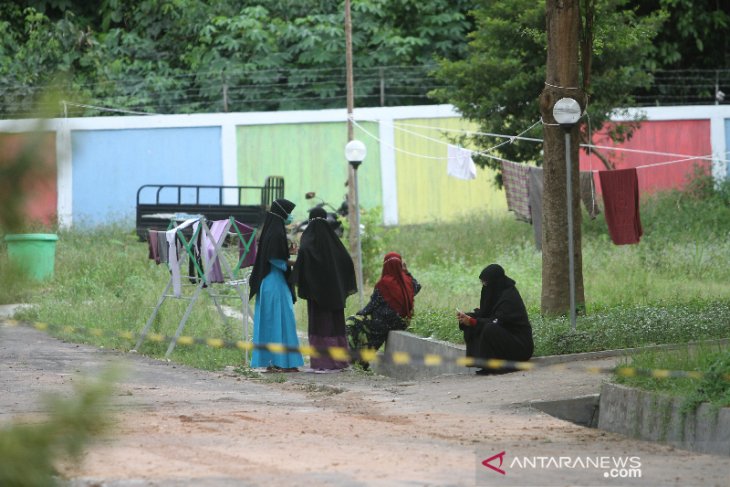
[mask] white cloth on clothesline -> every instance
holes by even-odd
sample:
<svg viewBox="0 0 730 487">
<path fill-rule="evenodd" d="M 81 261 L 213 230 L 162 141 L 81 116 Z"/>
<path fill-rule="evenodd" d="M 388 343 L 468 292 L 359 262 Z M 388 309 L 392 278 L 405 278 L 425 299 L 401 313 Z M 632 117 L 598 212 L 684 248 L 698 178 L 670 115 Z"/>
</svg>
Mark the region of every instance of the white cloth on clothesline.
<svg viewBox="0 0 730 487">
<path fill-rule="evenodd" d="M 475 164 L 472 158 L 472 151 L 468 149 L 463 148 L 449 144 L 447 150 L 447 156 L 448 160 L 447 165 L 447 175 L 464 180 L 471 180 L 476 179 L 476 175 L 477 173 Z"/>
<path fill-rule="evenodd" d="M 176 238 L 177 232 L 200 220 L 196 218 L 186 220 L 176 227 L 165 232 L 168 245 L 168 260 L 171 272 L 171 276 L 173 285 L 173 292 L 176 297 L 181 296 L 181 283 L 180 264 L 185 255 L 178 255 L 177 249 Z"/>
</svg>

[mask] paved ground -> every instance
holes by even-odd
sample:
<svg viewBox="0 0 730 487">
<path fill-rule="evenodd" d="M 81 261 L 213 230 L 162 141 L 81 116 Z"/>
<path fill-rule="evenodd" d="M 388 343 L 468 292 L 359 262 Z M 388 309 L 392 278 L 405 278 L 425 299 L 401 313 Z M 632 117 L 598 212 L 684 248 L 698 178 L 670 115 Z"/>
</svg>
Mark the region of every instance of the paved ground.
<svg viewBox="0 0 730 487">
<path fill-rule="evenodd" d="M 16 421 L 35 421 L 41 413 L 38 396 L 47 391 L 68 392 L 78 374 L 94 374 L 112 360 L 123 363 L 127 374 L 117 387 L 111 412 L 117 423 L 112 435 L 90 446 L 81 466 L 62 468 L 71 486 L 228 486 L 329 485 L 344 486 L 553 485 L 730 486 L 730 463 L 726 457 L 696 454 L 574 425 L 530 408 L 529 401 L 568 398 L 598 392 L 603 377 L 582 372 L 586 365 L 609 365 L 611 359 L 569 364 L 565 371 L 546 369 L 495 376 L 456 375 L 409 382 L 352 372 L 337 374 L 287 374 L 285 383 L 272 382 L 273 377 L 246 378 L 230 370 L 213 374 L 132 354 L 123 354 L 60 341 L 30 328 L 0 328 L 0 424 Z M 503 451 L 503 474 L 482 465 L 482 461 Z M 637 469 L 611 470 L 613 462 L 630 461 Z M 636 475 L 640 469 L 641 479 L 614 478 L 610 475 Z M 500 469 L 499 456 L 488 463 Z"/>
</svg>

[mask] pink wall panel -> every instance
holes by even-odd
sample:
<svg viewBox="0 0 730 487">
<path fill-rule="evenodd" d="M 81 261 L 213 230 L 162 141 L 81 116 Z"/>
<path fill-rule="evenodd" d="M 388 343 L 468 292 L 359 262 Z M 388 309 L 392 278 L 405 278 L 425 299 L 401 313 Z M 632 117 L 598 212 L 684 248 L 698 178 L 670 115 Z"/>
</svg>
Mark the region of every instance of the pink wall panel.
<svg viewBox="0 0 730 487">
<path fill-rule="evenodd" d="M 667 189 L 679 189 L 685 186 L 690 176 L 694 173 L 696 165 L 711 172 L 711 161 L 696 159 L 659 165 L 658 164 L 681 160 L 693 156 L 711 156 L 710 120 L 680 120 L 678 121 L 643 121 L 631 139 L 622 144 L 615 144 L 606 135 L 605 130 L 594 134 L 593 139 L 595 145 L 677 154 L 679 155 L 657 155 L 601 149 L 597 149 L 615 164 L 616 169 L 638 167 L 639 189 L 641 193 L 650 193 Z M 580 170 L 606 170 L 604 165 L 596 155 L 589 156 L 581 150 L 580 161 Z M 594 178 L 597 184 L 599 179 L 596 174 Z M 600 184 L 596 185 L 600 193 Z"/>
<path fill-rule="evenodd" d="M 21 208 L 26 224 L 41 224 L 45 226 L 55 225 L 57 221 L 57 199 L 58 201 L 55 133 L 32 133 L 30 134 L 0 134 L 0 166 L 6 169 L 18 164 L 19 157 L 28 156 L 28 168 L 21 182 L 25 200 Z"/>
</svg>

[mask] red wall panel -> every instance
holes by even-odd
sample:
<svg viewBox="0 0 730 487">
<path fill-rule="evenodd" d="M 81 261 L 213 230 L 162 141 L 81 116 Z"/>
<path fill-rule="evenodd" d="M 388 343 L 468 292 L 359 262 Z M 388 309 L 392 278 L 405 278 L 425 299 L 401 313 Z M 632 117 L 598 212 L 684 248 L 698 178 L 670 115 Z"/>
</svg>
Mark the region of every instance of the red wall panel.
<svg viewBox="0 0 730 487">
<path fill-rule="evenodd" d="M 697 165 L 710 173 L 712 161 L 697 159 L 676 162 L 692 156 L 711 156 L 710 120 L 679 120 L 677 121 L 643 121 L 631 139 L 621 144 L 614 144 L 603 130 L 594 134 L 593 139 L 595 145 L 647 151 L 669 153 L 679 155 L 658 155 L 602 149 L 596 149 L 614 163 L 616 169 L 638 167 L 639 193 L 651 193 L 661 190 L 684 188 Z M 580 170 L 606 170 L 605 165 L 594 155 L 589 156 L 581 150 Z M 598 175 L 594 176 L 599 192 Z"/>
</svg>

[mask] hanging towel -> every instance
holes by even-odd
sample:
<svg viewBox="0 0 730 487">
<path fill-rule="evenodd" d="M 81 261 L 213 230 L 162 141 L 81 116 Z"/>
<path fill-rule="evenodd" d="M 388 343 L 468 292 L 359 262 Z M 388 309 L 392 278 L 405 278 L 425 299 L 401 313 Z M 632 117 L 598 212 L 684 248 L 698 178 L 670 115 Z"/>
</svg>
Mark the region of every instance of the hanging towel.
<svg viewBox="0 0 730 487">
<path fill-rule="evenodd" d="M 228 220 L 221 220 L 213 221 L 209 227 L 210 237 L 202 228 L 200 232 L 200 253 L 203 263 L 203 269 L 206 274 L 207 282 L 224 282 L 220 261 L 217 255 L 214 258 L 215 247 L 221 238 L 226 239 L 225 232 Z M 196 222 L 193 226 L 193 232 L 197 230 L 199 224 Z M 222 245 L 219 251 L 222 252 Z"/>
<path fill-rule="evenodd" d="M 600 171 L 599 176 L 603 196 L 605 216 L 612 241 L 615 245 L 633 244 L 638 243 L 643 232 L 640 220 L 639 207 L 639 193 L 637 172 L 635 168 L 618 170 Z"/>
<path fill-rule="evenodd" d="M 245 255 L 245 256 L 239 268 L 249 267 L 254 265 L 256 257 L 257 247 L 254 237 L 255 229 L 238 221 L 234 220 L 236 226 L 238 230 L 243 237 L 245 243 L 239 239 L 239 259 Z M 247 252 L 246 248 L 246 244 L 249 244 Z"/>
<path fill-rule="evenodd" d="M 502 178 L 506 195 L 508 209 L 514 212 L 517 219 L 529 222 L 531 221 L 530 215 L 528 185 L 528 170 L 530 166 L 506 161 L 502 161 Z"/>
<path fill-rule="evenodd" d="M 154 260 L 156 264 L 160 264 L 160 258 L 158 250 L 158 245 L 157 232 L 152 230 L 148 230 L 148 240 L 147 238 L 148 246 L 148 259 Z"/>
<path fill-rule="evenodd" d="M 181 224 L 176 227 L 165 232 L 165 240 L 168 245 L 168 262 L 171 272 L 171 277 L 173 285 L 173 294 L 177 297 L 181 296 L 181 283 L 180 264 L 185 255 L 185 253 L 178 252 L 178 241 L 177 232 L 189 226 L 198 221 L 198 218 L 186 220 Z"/>
<path fill-rule="evenodd" d="M 471 180 L 476 179 L 476 175 L 477 173 L 475 164 L 472 158 L 472 152 L 473 151 L 449 144 L 447 147 L 447 175 L 451 176 L 458 179 L 467 180 Z"/>
<path fill-rule="evenodd" d="M 533 228 L 535 244 L 537 250 L 541 252 L 542 246 L 542 202 L 544 186 L 543 171 L 543 167 L 529 167 L 528 175 L 529 184 L 528 188 L 530 207 L 530 211 Z"/>
<path fill-rule="evenodd" d="M 592 171 L 580 171 L 580 197 L 591 219 L 595 219 L 600 212 L 596 198 L 595 185 Z"/>
<path fill-rule="evenodd" d="M 154 260 L 156 264 L 164 263 L 168 263 L 168 245 L 166 239 L 165 231 L 150 230 L 148 232 L 148 257 L 152 260 Z"/>
</svg>

